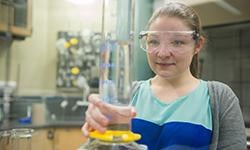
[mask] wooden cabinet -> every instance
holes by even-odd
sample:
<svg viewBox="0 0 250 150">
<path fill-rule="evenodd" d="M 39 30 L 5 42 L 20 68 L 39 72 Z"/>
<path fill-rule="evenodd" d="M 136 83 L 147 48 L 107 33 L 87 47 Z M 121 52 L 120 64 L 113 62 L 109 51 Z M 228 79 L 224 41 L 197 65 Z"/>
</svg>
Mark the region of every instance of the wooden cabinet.
<svg viewBox="0 0 250 150">
<path fill-rule="evenodd" d="M 22 138 L 13 140 L 7 132 L 5 134 L 1 134 L 0 145 L 0 149 L 3 150 L 14 150 L 18 149 L 25 150 L 30 148 L 30 143 L 31 145 L 31 150 L 77 150 L 81 145 L 85 143 L 86 139 L 82 134 L 82 131 L 77 127 L 66 127 L 64 128 L 43 128 L 35 129 L 35 130 L 32 135 L 32 138 L 29 140 Z"/>
<path fill-rule="evenodd" d="M 36 129 L 32 137 L 32 146 L 31 150 L 78 150 L 76 149 L 80 147 L 81 143 L 82 145 L 86 140 L 87 139 L 83 136 L 81 131 L 80 128 L 75 128 L 71 127 L 69 128 L 50 128 Z"/>
<path fill-rule="evenodd" d="M 36 129 L 32 136 L 31 145 L 31 150 L 53 150 L 54 140 L 54 136 L 53 138 L 55 130 L 56 129 L 51 128 L 48 128 L 44 129 Z"/>
<path fill-rule="evenodd" d="M 22 37 L 30 36 L 32 32 L 32 0 L 0 0 L 0 31 L 1 33 L 8 32 L 15 36 Z"/>
<path fill-rule="evenodd" d="M 77 150 L 86 140 L 83 135 L 80 129 L 81 128 L 57 128 L 55 133 L 54 146 L 54 150 Z"/>
</svg>

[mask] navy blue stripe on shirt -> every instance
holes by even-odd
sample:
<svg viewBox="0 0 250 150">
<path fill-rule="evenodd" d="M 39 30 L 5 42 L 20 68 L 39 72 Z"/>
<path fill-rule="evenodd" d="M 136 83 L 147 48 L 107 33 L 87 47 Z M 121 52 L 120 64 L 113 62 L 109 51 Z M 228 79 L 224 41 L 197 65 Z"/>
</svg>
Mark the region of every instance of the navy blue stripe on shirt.
<svg viewBox="0 0 250 150">
<path fill-rule="evenodd" d="M 136 118 L 135 117 L 132 121 L 132 132 L 141 134 L 142 138 L 138 141 L 137 142 L 141 144 L 144 144 L 148 146 L 148 150 L 161 150 L 165 149 L 170 150 L 208 150 L 209 146 L 211 142 L 212 131 L 208 129 L 207 129 L 201 125 L 194 124 L 186 122 L 169 122 L 162 125 L 161 126 L 151 122 Z"/>
</svg>

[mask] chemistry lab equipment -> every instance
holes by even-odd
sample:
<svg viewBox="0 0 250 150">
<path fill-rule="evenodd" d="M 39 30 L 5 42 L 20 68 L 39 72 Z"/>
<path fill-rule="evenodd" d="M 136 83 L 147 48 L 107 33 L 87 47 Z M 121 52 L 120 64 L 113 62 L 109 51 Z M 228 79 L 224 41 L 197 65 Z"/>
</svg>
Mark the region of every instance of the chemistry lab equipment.
<svg viewBox="0 0 250 150">
<path fill-rule="evenodd" d="M 133 51 L 134 9 L 134 0 L 103 0 L 103 4 L 102 43 L 100 47 L 100 55 L 99 59 L 100 63 L 99 68 L 99 93 L 101 98 L 104 102 L 112 105 L 116 107 L 124 107 L 130 105 L 132 96 L 131 98 L 132 72 L 133 70 L 132 65 Z M 110 122 L 105 133 L 100 133 L 97 131 L 90 132 L 90 137 L 85 144 L 81 146 L 78 150 L 143 150 L 148 148 L 144 145 L 140 145 L 135 142 L 141 138 L 141 135 L 134 133 L 130 130 L 131 126 L 130 124 L 130 120 L 126 118 L 118 118 L 113 114 L 108 114 L 107 118 L 110 118 Z M 108 22 L 109 26 L 106 26 Z"/>
<path fill-rule="evenodd" d="M 0 144 L 1 150 L 31 150 L 31 142 L 32 134 L 34 131 L 33 129 L 25 128 L 18 128 L 20 129 L 15 129 L 0 131 Z"/>
</svg>

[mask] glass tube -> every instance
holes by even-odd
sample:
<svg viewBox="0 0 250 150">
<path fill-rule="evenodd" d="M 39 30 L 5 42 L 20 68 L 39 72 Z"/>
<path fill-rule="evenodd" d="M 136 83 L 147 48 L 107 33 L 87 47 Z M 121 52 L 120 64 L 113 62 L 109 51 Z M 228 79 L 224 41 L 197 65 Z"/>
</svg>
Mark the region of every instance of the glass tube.
<svg viewBox="0 0 250 150">
<path fill-rule="evenodd" d="M 132 68 L 132 54 L 133 40 L 132 36 L 133 30 L 133 5 L 132 0 L 115 0 L 106 1 L 104 9 L 109 10 L 104 13 L 106 19 L 104 19 L 103 38 L 103 43 L 100 49 L 100 77 L 99 92 L 102 99 L 107 103 L 118 106 L 129 106 L 131 99 L 131 84 L 132 78 L 131 74 Z M 111 119 L 111 125 L 107 128 L 112 130 L 116 129 L 119 130 L 129 130 L 129 121 L 124 118 L 117 118 L 113 120 L 113 116 L 109 116 Z"/>
</svg>

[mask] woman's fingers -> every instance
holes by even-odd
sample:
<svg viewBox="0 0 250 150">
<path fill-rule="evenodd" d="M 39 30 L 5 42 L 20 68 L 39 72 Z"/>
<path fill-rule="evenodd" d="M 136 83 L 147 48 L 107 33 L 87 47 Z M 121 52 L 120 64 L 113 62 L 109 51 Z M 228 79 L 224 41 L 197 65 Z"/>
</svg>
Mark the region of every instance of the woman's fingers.
<svg viewBox="0 0 250 150">
<path fill-rule="evenodd" d="M 133 107 L 127 106 L 114 106 L 116 105 L 106 103 L 101 100 L 98 94 L 91 94 L 89 97 L 89 102 L 93 104 L 99 108 L 102 113 L 109 114 L 115 114 L 120 115 L 124 117 L 132 117 L 130 116 L 134 117 L 136 115 L 135 110 Z"/>
<path fill-rule="evenodd" d="M 116 106 L 112 104 L 110 104 L 103 102 L 98 102 L 94 104 L 96 105 L 96 106 L 100 108 L 101 108 L 102 113 L 109 115 L 113 115 L 118 116 L 131 118 L 135 116 L 136 115 L 135 110 L 133 107 L 129 106 Z"/>
<path fill-rule="evenodd" d="M 135 112 L 133 108 L 129 106 L 116 106 L 112 104 L 108 104 L 104 102 L 99 102 L 94 104 L 96 105 L 94 106 L 98 107 L 101 113 L 102 114 L 110 121 L 108 122 L 113 124 L 122 123 L 129 123 L 132 117 L 133 118 L 135 116 Z"/>
<path fill-rule="evenodd" d="M 88 100 L 89 102 L 95 105 L 96 104 L 100 102 L 102 102 L 102 101 L 99 96 L 98 94 L 91 94 L 90 96 L 89 94 Z"/>
<path fill-rule="evenodd" d="M 91 127 L 91 128 L 99 131 L 100 132 L 105 132 L 108 125 L 109 124 L 125 123 L 129 123 L 134 116 L 135 118 L 136 113 L 134 108 L 130 106 L 116 106 L 112 104 L 105 103 L 105 102 L 101 100 L 98 94 L 92 94 L 88 97 L 89 103 L 89 105 L 87 110 L 85 113 L 85 119 L 87 123 L 87 127 Z M 83 127 L 82 131 L 83 129 L 84 134 L 88 135 L 89 129 L 84 126 Z"/>
<path fill-rule="evenodd" d="M 90 126 L 88 125 L 90 124 L 86 123 L 82 126 L 81 130 L 82 130 L 84 136 L 87 137 L 89 136 L 89 132 L 95 130 Z"/>
<path fill-rule="evenodd" d="M 136 111 L 134 107 L 131 107 L 131 115 L 133 119 L 136 115 Z"/>
<path fill-rule="evenodd" d="M 90 119 L 93 119 L 98 123 L 103 126 L 107 126 L 109 122 L 108 118 L 102 113 L 100 108 L 96 107 L 98 106 L 94 104 L 94 103 L 98 102 L 103 103 L 99 100 L 97 100 L 93 99 L 92 101 L 90 100 L 89 106 L 86 112 L 86 116 Z M 93 103 L 91 102 L 95 102 Z"/>
<path fill-rule="evenodd" d="M 98 117 L 97 119 L 96 115 L 92 115 L 97 112 L 98 112 L 98 109 L 91 111 L 86 111 L 85 115 L 85 119 L 88 124 L 88 125 L 97 130 L 101 132 L 105 132 L 107 124 L 106 126 L 99 122 L 103 122 L 99 119 L 98 121 Z M 96 113 L 101 115 L 103 114 L 100 113 Z"/>
<path fill-rule="evenodd" d="M 102 126 L 107 126 L 109 122 L 109 118 L 108 120 L 107 116 L 104 115 L 101 111 L 101 110 L 96 108 L 95 110 L 90 113 L 91 117 L 92 118 L 99 124 Z"/>
</svg>

